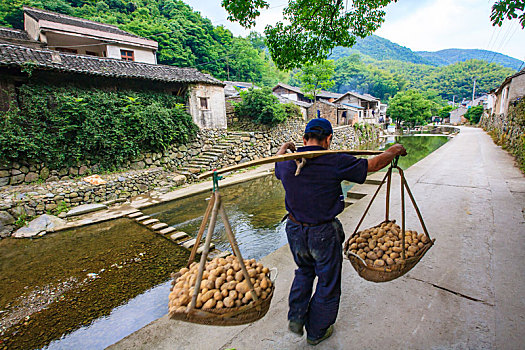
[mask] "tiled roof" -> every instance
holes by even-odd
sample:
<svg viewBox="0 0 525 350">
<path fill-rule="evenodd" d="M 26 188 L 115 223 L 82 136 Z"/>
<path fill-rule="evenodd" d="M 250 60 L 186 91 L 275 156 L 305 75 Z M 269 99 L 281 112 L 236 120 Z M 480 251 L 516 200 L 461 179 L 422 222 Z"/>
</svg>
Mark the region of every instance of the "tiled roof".
<svg viewBox="0 0 525 350">
<path fill-rule="evenodd" d="M 4 38 L 11 39 L 27 40 L 31 40 L 26 32 L 22 30 L 19 30 L 11 28 L 4 27 L 0 27 L 0 39 Z"/>
<path fill-rule="evenodd" d="M 371 95 L 364 95 L 354 92 L 348 92 L 344 94 L 337 98 L 336 102 L 341 99 L 345 96 L 348 95 L 352 95 L 360 99 L 371 102 L 378 102 L 379 100 Z"/>
<path fill-rule="evenodd" d="M 113 25 L 105 24 L 88 20 L 43 10 L 29 7 L 24 7 L 24 12 L 31 17 L 38 21 L 41 20 L 75 26 L 96 30 L 110 33 L 124 35 L 134 37 L 140 37 L 138 36 L 122 30 L 117 27 Z"/>
<path fill-rule="evenodd" d="M 37 49 L 16 45 L 0 44 L 0 66 L 20 66 L 28 62 L 32 62 L 37 69 L 50 70 L 116 78 L 133 79 L 140 79 L 181 83 L 202 83 L 214 85 L 224 85 L 221 81 L 201 72 L 194 68 L 183 68 L 171 66 L 127 61 L 116 59 L 66 53 L 43 49 Z"/>
<path fill-rule="evenodd" d="M 326 98 L 334 98 L 336 99 L 342 96 L 343 96 L 343 94 L 331 92 L 323 90 L 321 90 L 317 93 L 317 97 Z"/>
<path fill-rule="evenodd" d="M 281 87 L 285 89 L 287 89 L 294 92 L 302 94 L 301 89 L 299 87 L 295 87 L 287 84 L 282 83 L 278 83 L 273 89 L 275 90 L 276 88 Z"/>
<path fill-rule="evenodd" d="M 298 101 L 290 99 L 278 94 L 274 93 L 275 96 L 279 99 L 280 103 L 286 104 L 287 103 L 292 103 L 296 105 L 301 107 L 308 108 L 313 104 L 311 103 L 300 101 Z"/>
</svg>

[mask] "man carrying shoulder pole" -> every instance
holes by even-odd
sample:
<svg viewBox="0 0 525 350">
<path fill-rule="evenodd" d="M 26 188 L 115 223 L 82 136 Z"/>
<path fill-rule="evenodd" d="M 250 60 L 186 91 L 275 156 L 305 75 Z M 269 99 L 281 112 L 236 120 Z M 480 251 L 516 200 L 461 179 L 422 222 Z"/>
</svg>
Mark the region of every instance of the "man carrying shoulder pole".
<svg viewBox="0 0 525 350">
<path fill-rule="evenodd" d="M 304 327 L 307 333 L 307 342 L 312 345 L 316 345 L 331 336 L 338 311 L 341 291 L 342 245 L 345 239 L 343 227 L 336 216 L 344 210 L 344 198 L 341 187 L 341 181 L 346 180 L 363 184 L 366 178 L 367 172 L 375 172 L 387 166 L 397 155 L 406 156 L 406 149 L 397 143 L 381 154 L 369 159 L 359 159 L 344 153 L 323 155 L 306 161 L 302 166 L 300 173 L 296 175 L 298 163 L 292 160 L 275 163 L 275 175 L 282 183 L 286 193 L 285 203 L 288 214 L 286 229 L 288 241 L 297 267 L 289 296 L 289 330 L 302 336 Z M 305 146 L 298 148 L 297 152 L 328 150 L 334 134 L 329 120 L 318 118 L 310 121 L 306 126 L 303 141 Z M 285 154 L 287 150 L 296 151 L 294 143 L 288 142 L 282 145 L 277 155 Z M 312 297 L 314 277 L 318 278 L 316 289 Z"/>
</svg>

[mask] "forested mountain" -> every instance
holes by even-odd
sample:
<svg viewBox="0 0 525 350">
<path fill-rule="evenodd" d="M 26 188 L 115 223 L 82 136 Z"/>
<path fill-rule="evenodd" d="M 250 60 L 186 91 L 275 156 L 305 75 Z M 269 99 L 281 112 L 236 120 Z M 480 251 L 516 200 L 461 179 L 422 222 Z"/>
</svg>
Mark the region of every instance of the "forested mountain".
<svg viewBox="0 0 525 350">
<path fill-rule="evenodd" d="M 186 67 L 195 67 L 220 79 L 252 82 L 261 86 L 271 86 L 279 82 L 289 82 L 289 73 L 279 71 L 268 56 L 264 39 L 260 34 L 254 33 L 245 38 L 235 36 L 222 26 L 217 26 L 180 0 L 48 0 L 1 0 L 0 5 L 0 26 L 23 28 L 22 5 L 29 5 L 61 13 L 115 25 L 124 30 L 159 41 L 158 63 Z M 383 100 L 387 100 L 398 92 L 410 89 L 418 89 L 435 99 L 470 98 L 472 89 L 472 77 L 477 77 L 477 92 L 484 93 L 499 86 L 506 76 L 513 74 L 513 70 L 488 61 L 516 64 L 515 60 L 507 56 L 481 50 L 442 50 L 434 56 L 430 54 L 421 55 L 383 38 L 373 35 L 359 40 L 353 48 L 335 48 L 330 58 L 335 60 L 334 91 L 341 92 L 354 91 L 373 94 Z M 488 57 L 486 61 L 476 60 L 464 61 L 470 54 L 482 58 Z M 292 84 L 297 81 L 290 79 Z"/>
<path fill-rule="evenodd" d="M 462 62 L 473 59 L 482 60 L 491 63 L 497 63 L 517 71 L 523 62 L 515 58 L 492 51 L 476 49 L 447 49 L 434 52 L 426 51 L 415 51 L 375 35 L 362 39 L 358 39 L 356 44 L 351 48 L 338 47 L 334 49 L 330 58 L 335 60 L 358 52 L 379 61 L 386 60 L 397 60 L 405 62 L 420 64 L 426 64 L 436 66 L 442 66 Z"/>
<path fill-rule="evenodd" d="M 416 51 L 415 53 L 422 57 L 434 65 L 439 66 L 452 64 L 458 62 L 462 62 L 473 59 L 481 60 L 498 63 L 506 67 L 518 70 L 522 67 L 523 62 L 517 59 L 495 52 L 486 50 L 474 49 L 446 49 L 434 52 L 424 51 Z"/>
<path fill-rule="evenodd" d="M 339 47 L 335 47 L 330 58 L 336 60 L 342 57 L 348 56 L 354 53 L 358 52 L 377 60 L 397 60 L 414 63 L 423 64 L 431 64 L 431 62 L 418 55 L 408 48 L 402 46 L 375 35 L 371 35 L 363 39 L 358 39 L 355 45 L 351 48 Z"/>
<path fill-rule="evenodd" d="M 1 0 L 0 5 L 0 26 L 23 28 L 23 17 L 22 6 L 27 5 L 100 22 L 116 25 L 123 30 L 155 40 L 159 43 L 158 63 L 186 67 L 195 67 L 222 80 L 252 81 L 261 84 L 275 84 L 279 80 L 287 79 L 287 75 L 278 71 L 264 51 L 253 46 L 248 38 L 236 37 L 228 30 L 221 26 L 214 26 L 210 20 L 193 11 L 191 7 L 179 0 L 68 0 Z"/>
</svg>

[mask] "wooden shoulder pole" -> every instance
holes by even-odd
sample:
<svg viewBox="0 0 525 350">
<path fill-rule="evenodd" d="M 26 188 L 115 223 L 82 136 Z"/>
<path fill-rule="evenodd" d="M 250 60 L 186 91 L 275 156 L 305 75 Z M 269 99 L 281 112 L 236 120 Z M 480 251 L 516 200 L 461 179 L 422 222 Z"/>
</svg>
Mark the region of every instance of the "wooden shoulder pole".
<svg viewBox="0 0 525 350">
<path fill-rule="evenodd" d="M 321 151 L 312 151 L 291 153 L 287 154 L 268 157 L 247 162 L 227 167 L 217 170 L 205 172 L 197 177 L 198 179 L 202 179 L 213 176 L 214 172 L 220 174 L 253 166 L 278 162 L 303 158 L 313 158 L 328 154 L 336 154 L 341 153 L 353 155 L 377 155 L 383 153 L 382 151 L 368 150 L 323 150 Z"/>
</svg>

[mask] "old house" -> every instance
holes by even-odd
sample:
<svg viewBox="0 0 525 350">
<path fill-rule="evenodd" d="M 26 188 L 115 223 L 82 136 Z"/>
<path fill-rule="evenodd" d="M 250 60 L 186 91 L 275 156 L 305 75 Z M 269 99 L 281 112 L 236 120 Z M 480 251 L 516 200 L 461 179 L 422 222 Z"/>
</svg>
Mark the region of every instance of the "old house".
<svg viewBox="0 0 525 350">
<path fill-rule="evenodd" d="M 339 104 L 363 108 L 359 111 L 358 122 L 361 123 L 365 123 L 374 124 L 379 123 L 380 109 L 380 100 L 372 96 L 367 94 L 363 95 L 353 92 L 347 92 L 340 97 L 334 100 L 334 103 Z"/>
<path fill-rule="evenodd" d="M 140 37 L 122 30 L 115 26 L 96 22 L 43 10 L 24 6 L 24 28 L 31 39 L 43 43 L 47 48 L 63 52 L 82 54 L 155 64 L 158 45 L 156 41 Z"/>
<path fill-rule="evenodd" d="M 114 26 L 103 24 L 32 8 L 24 8 L 25 31 L 18 31 L 7 28 L 0 28 L 0 101 L 0 107 L 5 108 L 16 93 L 16 87 L 28 83 L 42 83 L 50 85 L 71 84 L 82 87 L 116 90 L 157 90 L 172 95 L 187 96 L 187 109 L 196 124 L 201 128 L 227 128 L 224 93 L 224 83 L 193 68 L 185 68 L 156 64 L 156 55 L 157 43 L 123 31 Z"/>
<path fill-rule="evenodd" d="M 278 83 L 273 89 L 274 94 L 285 97 L 291 100 L 295 101 L 299 101 L 312 103 L 314 101 L 306 96 L 301 90 L 301 88 L 282 83 Z M 342 96 L 342 94 L 326 91 L 321 89 L 316 95 L 316 100 L 325 100 L 329 102 L 334 102 L 334 100 Z"/>
<path fill-rule="evenodd" d="M 511 76 L 507 77 L 501 85 L 496 89 L 490 92 L 494 96 L 493 100 L 493 104 L 490 108 L 492 112 L 498 115 L 502 114 L 507 115 L 509 104 L 514 101 L 525 96 L 525 69 L 522 69 L 521 71 Z"/>
<path fill-rule="evenodd" d="M 460 106 L 460 107 L 456 109 L 451 111 L 449 117 L 449 123 L 454 125 L 458 125 L 463 123 L 467 120 L 463 117 L 468 110 L 468 108 L 464 106 Z"/>
<path fill-rule="evenodd" d="M 247 90 L 251 88 L 259 89 L 260 88 L 252 83 L 247 82 L 227 81 L 222 81 L 225 85 L 224 90 L 225 96 L 226 98 L 239 96 L 240 92 L 240 91 Z"/>
</svg>

